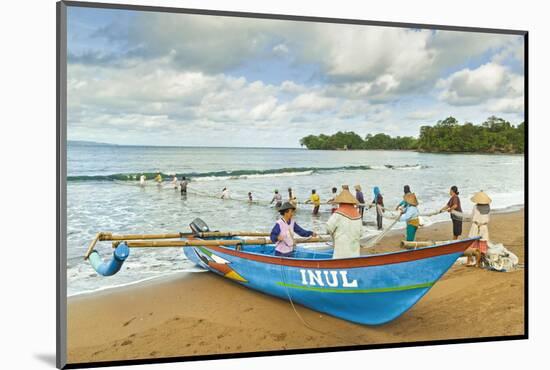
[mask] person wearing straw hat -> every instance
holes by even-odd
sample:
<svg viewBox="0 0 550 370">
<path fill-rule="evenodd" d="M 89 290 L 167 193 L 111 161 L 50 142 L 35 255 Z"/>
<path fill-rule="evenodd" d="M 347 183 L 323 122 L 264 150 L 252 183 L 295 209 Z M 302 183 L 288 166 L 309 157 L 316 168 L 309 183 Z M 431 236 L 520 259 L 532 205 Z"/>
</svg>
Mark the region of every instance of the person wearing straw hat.
<svg viewBox="0 0 550 370">
<path fill-rule="evenodd" d="M 365 202 L 363 193 L 360 185 L 355 185 L 354 187 L 356 191 L 356 195 L 355 196 L 359 204 L 357 207 L 361 216 L 362 221 L 363 220 L 364 212 L 364 206 Z"/>
<path fill-rule="evenodd" d="M 406 193 L 403 198 L 404 203 L 404 207 L 400 209 L 401 215 L 399 220 L 406 223 L 406 241 L 415 241 L 416 233 L 419 226 L 419 213 L 417 208 L 418 204 L 418 201 L 414 193 Z"/>
<path fill-rule="evenodd" d="M 360 256 L 360 242 L 363 232 L 363 226 L 360 214 L 356 207 L 358 201 L 352 194 L 347 186 L 343 186 L 343 189 L 339 195 L 334 198 L 334 203 L 340 204 L 338 208 L 331 216 L 327 222 L 326 229 L 328 233 L 332 236 L 334 248 L 333 259 L 356 257 Z"/>
<path fill-rule="evenodd" d="M 275 224 L 271 231 L 270 238 L 272 242 L 276 244 L 274 254 L 277 256 L 290 257 L 293 255 L 295 246 L 294 237 L 294 232 L 300 236 L 304 237 L 317 236 L 314 232 L 303 229 L 293 220 L 293 216 L 296 209 L 289 201 L 282 204 L 279 210 L 281 217 Z"/>
<path fill-rule="evenodd" d="M 482 191 L 475 193 L 471 200 L 475 205 L 472 211 L 472 222 L 469 234 L 470 238 L 481 236 L 481 239 L 471 247 L 466 250 L 464 254 L 468 257 L 467 266 L 475 266 L 480 267 L 482 259 L 486 255 L 488 247 L 489 235 L 488 225 L 490 218 L 490 204 L 492 200 L 487 194 Z"/>
</svg>

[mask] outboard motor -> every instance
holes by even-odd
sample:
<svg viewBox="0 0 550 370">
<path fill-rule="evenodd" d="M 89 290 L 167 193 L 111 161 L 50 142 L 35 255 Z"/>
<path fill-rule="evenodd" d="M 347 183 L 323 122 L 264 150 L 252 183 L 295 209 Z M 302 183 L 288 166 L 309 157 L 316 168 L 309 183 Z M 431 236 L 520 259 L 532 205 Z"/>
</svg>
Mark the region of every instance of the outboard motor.
<svg viewBox="0 0 550 370">
<path fill-rule="evenodd" d="M 189 225 L 193 233 L 196 234 L 204 232 L 209 232 L 210 230 L 207 224 L 200 218 L 195 218 Z"/>
</svg>

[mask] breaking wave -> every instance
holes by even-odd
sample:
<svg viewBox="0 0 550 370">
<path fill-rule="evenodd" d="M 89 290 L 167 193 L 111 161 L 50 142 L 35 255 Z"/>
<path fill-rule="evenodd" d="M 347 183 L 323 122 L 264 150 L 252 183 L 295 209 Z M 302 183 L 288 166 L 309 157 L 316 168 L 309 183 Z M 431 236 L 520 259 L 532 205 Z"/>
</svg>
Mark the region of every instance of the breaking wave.
<svg viewBox="0 0 550 370">
<path fill-rule="evenodd" d="M 340 171 L 381 170 L 418 170 L 430 167 L 418 164 L 410 165 L 394 165 L 389 164 L 377 166 L 361 165 L 333 167 L 304 167 L 257 170 L 218 171 L 199 173 L 195 172 L 185 173 L 161 173 L 163 179 L 168 180 L 175 175 L 179 177 L 184 176 L 195 181 L 204 181 L 266 177 L 293 176 L 299 176 L 310 175 L 317 173 Z M 153 179 L 158 173 L 145 172 L 147 173 L 124 173 L 103 175 L 73 176 L 68 176 L 66 181 L 137 181 L 142 174 L 149 180 Z"/>
</svg>

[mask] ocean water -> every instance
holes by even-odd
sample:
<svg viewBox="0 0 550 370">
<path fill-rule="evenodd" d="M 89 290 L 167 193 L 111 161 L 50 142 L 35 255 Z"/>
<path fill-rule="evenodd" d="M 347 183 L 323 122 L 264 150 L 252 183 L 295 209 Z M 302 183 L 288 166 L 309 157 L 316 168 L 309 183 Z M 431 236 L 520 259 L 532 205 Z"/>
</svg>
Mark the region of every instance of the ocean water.
<svg viewBox="0 0 550 370">
<path fill-rule="evenodd" d="M 120 272 L 113 277 L 100 277 L 82 257 L 96 232 L 137 233 L 187 232 L 189 223 L 199 216 L 214 230 L 269 231 L 279 215 L 268 205 L 276 188 L 286 199 L 288 187 L 292 187 L 300 203 L 306 200 L 314 188 L 325 202 L 330 196 L 330 189 L 335 186 L 360 184 L 368 202 L 372 201 L 372 186 L 380 186 L 387 208 L 393 208 L 402 199 L 403 185 L 408 184 L 418 197 L 420 213 L 429 213 L 442 207 L 448 201 L 448 190 L 451 185 L 458 185 L 465 213 L 471 210 L 470 195 L 482 189 L 493 198 L 492 208 L 501 210 L 522 206 L 524 199 L 524 156 L 518 155 L 434 154 L 401 151 L 314 151 L 302 149 L 156 147 L 133 146 L 112 146 L 68 143 L 67 215 L 68 251 L 67 272 L 69 296 L 133 283 L 183 271 L 200 272 L 184 256 L 181 249 L 134 249 Z M 295 219 L 301 226 L 322 233 L 330 212 L 330 206 L 323 205 L 319 216 L 311 215 L 311 205 L 300 205 Z M 182 198 L 169 182 L 168 176 L 162 187 L 153 183 L 152 176 L 157 172 L 191 176 L 187 197 Z M 365 212 L 365 236 L 376 234 L 373 209 Z M 96 249 L 107 259 L 113 253 L 110 243 L 99 243 Z M 447 213 L 423 219 L 424 224 L 448 220 Z M 138 186 L 137 179 L 141 173 L 146 173 L 149 181 L 145 187 Z M 224 186 L 229 189 L 232 200 L 218 199 Z M 249 204 L 245 201 L 249 190 L 257 203 Z"/>
</svg>

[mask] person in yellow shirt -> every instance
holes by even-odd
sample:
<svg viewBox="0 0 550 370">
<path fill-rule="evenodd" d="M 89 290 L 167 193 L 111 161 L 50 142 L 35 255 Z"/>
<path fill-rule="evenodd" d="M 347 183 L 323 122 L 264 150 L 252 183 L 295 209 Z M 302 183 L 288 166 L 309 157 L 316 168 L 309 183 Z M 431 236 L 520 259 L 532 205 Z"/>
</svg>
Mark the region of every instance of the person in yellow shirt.
<svg viewBox="0 0 550 370">
<path fill-rule="evenodd" d="M 314 206 L 312 214 L 317 215 L 319 211 L 320 203 L 320 198 L 318 194 L 316 194 L 316 190 L 314 189 L 313 188 L 312 193 L 308 201 L 305 202 L 308 203 L 312 203 Z"/>
<path fill-rule="evenodd" d="M 162 185 L 163 180 L 162 176 L 160 172 L 158 172 L 155 178 L 155 180 L 157 183 L 157 185 Z"/>
</svg>

